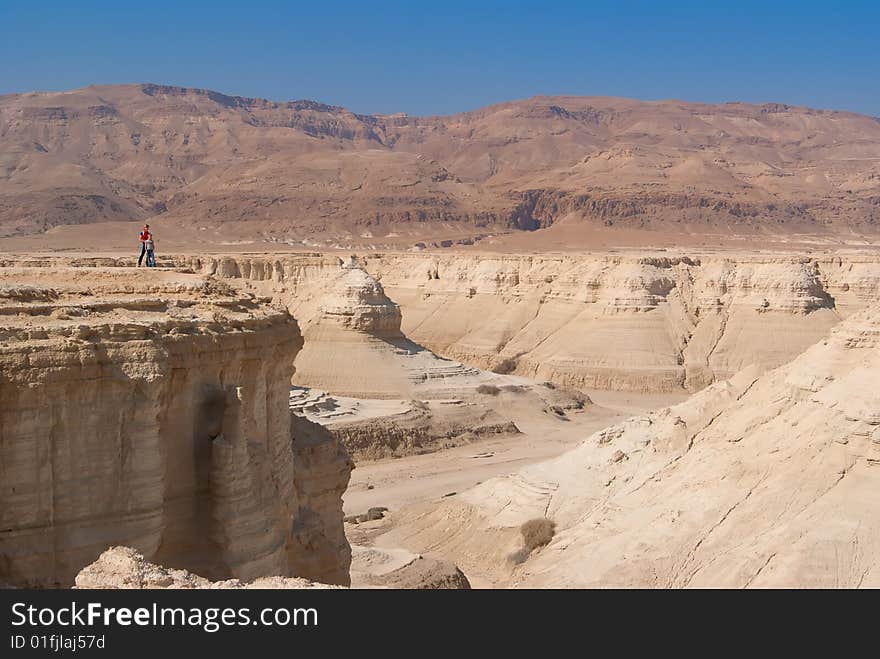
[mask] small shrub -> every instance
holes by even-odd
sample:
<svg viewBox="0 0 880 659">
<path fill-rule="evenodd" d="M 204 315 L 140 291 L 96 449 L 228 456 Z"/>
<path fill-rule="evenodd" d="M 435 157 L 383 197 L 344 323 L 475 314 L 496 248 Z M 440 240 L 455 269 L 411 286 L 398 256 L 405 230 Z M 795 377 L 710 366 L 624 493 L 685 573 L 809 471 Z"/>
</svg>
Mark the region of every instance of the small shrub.
<svg viewBox="0 0 880 659">
<path fill-rule="evenodd" d="M 556 523 L 552 520 L 544 518 L 536 518 L 526 522 L 521 526 L 520 531 L 523 538 L 523 548 L 529 553 L 535 549 L 547 545 L 554 538 Z"/>
<path fill-rule="evenodd" d="M 477 387 L 476 391 L 481 394 L 485 394 L 495 396 L 499 394 L 501 390 L 497 386 L 489 384 L 482 384 Z"/>
<path fill-rule="evenodd" d="M 518 364 L 516 359 L 510 358 L 506 358 L 497 364 L 491 369 L 494 373 L 499 374 L 510 374 L 516 369 Z"/>
</svg>

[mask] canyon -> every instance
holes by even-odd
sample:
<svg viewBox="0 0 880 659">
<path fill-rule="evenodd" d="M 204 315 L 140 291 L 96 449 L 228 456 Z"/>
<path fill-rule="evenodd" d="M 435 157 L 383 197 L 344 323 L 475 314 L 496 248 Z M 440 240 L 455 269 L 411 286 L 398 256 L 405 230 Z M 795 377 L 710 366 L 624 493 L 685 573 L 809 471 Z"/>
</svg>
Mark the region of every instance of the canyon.
<svg viewBox="0 0 880 659">
<path fill-rule="evenodd" d="M 439 627 L 485 636 L 493 613 L 511 640 L 581 630 L 583 617 L 610 636 L 603 613 L 623 626 L 634 614 L 505 602 L 491 611 L 381 607 L 354 602 L 351 590 L 880 589 L 880 94 L 877 82 L 880 6 L 611 3 L 403 5 L 386 12 L 378 5 L 147 6 L 23 3 L 2 14 L 0 94 L 0 590 L 13 600 L 9 647 L 51 650 L 134 645 L 141 653 L 190 634 L 203 652 L 302 650 L 319 624 L 335 649 L 344 636 L 359 648 L 397 626 L 433 639 Z M 756 616 L 779 637 L 777 616 Z"/>
<path fill-rule="evenodd" d="M 825 251 L 806 256 L 783 253 L 719 252 L 670 255 L 666 250 L 576 255 L 541 255 L 366 253 L 357 260 L 400 308 L 399 330 L 409 341 L 475 368 L 526 377 L 580 390 L 594 389 L 648 392 L 695 391 L 754 363 L 769 369 L 789 361 L 824 336 L 836 323 L 871 304 L 880 295 L 880 258 L 873 252 Z M 168 260 L 174 264 L 231 281 L 244 280 L 246 286 L 287 306 L 309 333 L 328 281 L 337 282 L 342 258 L 335 256 L 239 256 Z M 385 369 L 378 361 L 345 378 Z M 382 397 L 375 389 L 362 397 Z M 340 386 L 314 380 L 319 385 Z"/>
<path fill-rule="evenodd" d="M 750 367 L 730 379 L 711 385 L 682 404 L 629 419 L 592 435 L 564 455 L 485 482 L 443 503 L 408 509 L 385 540 L 430 548 L 453 558 L 470 574 L 481 574 L 494 586 L 545 587 L 749 587 L 876 588 L 880 583 L 880 538 L 875 491 L 880 465 L 880 343 L 880 316 L 875 308 L 851 317 L 789 364 L 764 374 Z M 539 550 L 522 551 L 519 526 L 534 518 L 554 521 L 556 534 Z"/>
<path fill-rule="evenodd" d="M 131 255 L 0 254 L 0 428 L 0 556 L 0 580 L 14 585 L 98 587 L 410 587 L 776 586 L 854 587 L 876 585 L 878 534 L 872 489 L 877 467 L 877 296 L 880 291 L 880 258 L 871 250 L 815 250 L 811 253 L 657 249 L 569 254 L 504 254 L 438 250 L 421 252 L 174 254 L 160 256 L 160 269 L 137 269 Z M 535 518 L 551 521 L 556 531 L 546 543 L 523 550 L 519 527 Z"/>
</svg>

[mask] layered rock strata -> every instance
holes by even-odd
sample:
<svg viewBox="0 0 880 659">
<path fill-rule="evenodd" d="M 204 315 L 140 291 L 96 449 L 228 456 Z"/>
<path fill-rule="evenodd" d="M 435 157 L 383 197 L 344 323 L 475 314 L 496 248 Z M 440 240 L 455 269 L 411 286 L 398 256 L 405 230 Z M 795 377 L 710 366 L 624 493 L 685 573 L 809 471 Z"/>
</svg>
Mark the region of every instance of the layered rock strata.
<svg viewBox="0 0 880 659">
<path fill-rule="evenodd" d="M 880 126 L 875 117 L 783 105 L 711 104 L 570 96 L 538 97 L 499 104 L 449 116 L 366 115 L 308 100 L 277 102 L 165 85 L 104 85 L 62 92 L 0 95 L 0 236 L 44 232 L 56 226 L 135 220 L 171 225 L 200 243 L 238 238 L 269 243 L 398 245 L 488 242 L 500 232 L 529 231 L 529 241 L 553 243 L 554 233 L 534 230 L 554 227 L 584 232 L 583 245 L 600 231 L 612 245 L 634 237 L 670 243 L 707 233 L 717 240 L 769 236 L 781 241 L 803 233 L 845 240 L 876 237 L 880 207 Z M 94 235 L 88 225 L 62 234 L 65 245 L 74 234 Z M 57 233 L 47 232 L 42 241 L 58 240 Z"/>
<path fill-rule="evenodd" d="M 791 359 L 826 334 L 833 325 L 880 296 L 880 258 L 862 255 L 802 257 L 711 255 L 697 257 L 605 255 L 564 257 L 522 256 L 388 255 L 365 257 L 365 265 L 403 310 L 402 330 L 415 341 L 443 355 L 479 367 L 522 375 L 572 387 L 641 391 L 698 390 L 710 382 L 728 377 L 751 363 L 770 369 Z"/>
<path fill-rule="evenodd" d="M 411 253 L 368 254 L 358 259 L 402 313 L 400 331 L 411 341 L 439 355 L 474 367 L 515 374 L 576 388 L 652 392 L 699 389 L 754 363 L 769 369 L 790 360 L 825 335 L 832 326 L 880 297 L 880 257 L 870 254 L 828 252 L 806 255 L 723 253 L 680 255 L 657 252 L 651 255 L 601 253 L 565 256 Z M 304 254 L 272 257 L 246 255 L 178 260 L 178 266 L 242 282 L 286 305 L 306 328 L 321 316 L 321 299 L 346 273 L 340 258 Z"/>
<path fill-rule="evenodd" d="M 496 583 L 541 587 L 880 587 L 880 498 L 876 497 L 880 466 L 880 313 L 876 307 L 849 318 L 793 362 L 763 375 L 753 367 L 705 389 L 682 404 L 621 423 L 588 437 L 579 447 L 559 457 L 483 483 L 457 497 L 402 513 L 388 542 L 418 551 L 428 548 L 462 566 L 463 570 L 492 574 Z M 522 554 L 519 527 L 534 518 L 553 520 L 557 530 L 547 546 Z"/>
<path fill-rule="evenodd" d="M 652 256 L 601 253 L 566 256 L 438 254 L 369 254 L 358 260 L 401 311 L 400 332 L 427 351 L 404 350 L 399 353 L 427 357 L 432 352 L 474 367 L 512 373 L 571 387 L 645 391 L 696 390 L 753 363 L 769 368 L 790 360 L 828 332 L 832 326 L 880 296 L 880 258 L 867 253 L 827 252 L 803 256 L 725 253 L 682 255 L 655 252 Z M 309 254 L 273 255 L 169 257 L 174 267 L 220 278 L 287 306 L 306 332 L 319 320 L 327 293 L 347 289 L 342 279 L 353 274 L 338 257 Z M 80 266 L 124 265 L 132 259 L 73 259 Z M 29 264 L 50 265 L 59 261 L 51 257 L 30 257 Z M 377 339 L 361 342 L 389 348 L 391 340 Z M 408 376 L 400 375 L 391 389 L 404 387 Z"/>
<path fill-rule="evenodd" d="M 9 266 L 0 269 L 0 470 L 0 579 L 25 586 L 69 585 L 78 571 L 111 545 L 129 545 L 163 566 L 186 568 L 211 579 L 298 575 L 347 584 L 349 554 L 342 533 L 341 495 L 347 483 L 350 464 L 335 442 L 313 444 L 292 434 L 288 395 L 294 357 L 303 343 L 297 325 L 286 311 L 277 310 L 212 278 L 157 270 L 137 271 L 115 268 L 56 268 Z M 311 467 L 327 471 L 320 488 L 314 485 Z M 321 544 L 308 538 L 319 535 L 329 539 Z"/>
</svg>

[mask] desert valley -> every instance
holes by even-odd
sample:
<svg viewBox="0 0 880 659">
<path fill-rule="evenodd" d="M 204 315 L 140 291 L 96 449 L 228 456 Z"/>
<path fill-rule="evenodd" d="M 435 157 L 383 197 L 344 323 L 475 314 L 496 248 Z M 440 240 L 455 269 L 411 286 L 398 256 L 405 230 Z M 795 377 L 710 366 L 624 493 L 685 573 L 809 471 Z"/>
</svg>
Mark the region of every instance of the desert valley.
<svg viewBox="0 0 880 659">
<path fill-rule="evenodd" d="M 880 587 L 880 140 L 880 120 L 871 116 L 774 104 L 653 102 L 594 97 L 537 97 L 450 116 L 364 115 L 310 101 L 276 102 L 163 85 L 119 85 L 0 97 L 0 582 L 15 588 L 289 588 Z M 139 267 L 137 235 L 146 222 L 155 236 L 158 268 Z"/>
</svg>

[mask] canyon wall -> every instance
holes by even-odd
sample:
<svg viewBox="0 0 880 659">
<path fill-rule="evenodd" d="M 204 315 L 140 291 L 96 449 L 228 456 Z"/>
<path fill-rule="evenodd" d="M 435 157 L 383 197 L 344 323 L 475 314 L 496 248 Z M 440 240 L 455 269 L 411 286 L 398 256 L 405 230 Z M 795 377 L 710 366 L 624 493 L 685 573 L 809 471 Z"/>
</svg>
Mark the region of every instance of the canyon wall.
<svg viewBox="0 0 880 659">
<path fill-rule="evenodd" d="M 475 367 L 520 375 L 580 389 L 606 389 L 652 392 L 698 389 L 754 363 L 768 369 L 786 363 L 828 333 L 831 327 L 880 296 L 880 257 L 872 254 L 826 253 L 811 256 L 744 253 L 676 255 L 657 252 L 649 256 L 609 253 L 562 256 L 432 253 L 368 253 L 357 259 L 402 311 L 401 330 L 408 339 L 439 354 Z M 306 329 L 321 315 L 320 300 L 347 275 L 339 257 L 314 255 L 210 257 L 178 260 L 179 265 L 220 277 L 246 280 L 255 290 L 286 305 Z"/>
<path fill-rule="evenodd" d="M 673 256 L 590 255 L 566 257 L 387 254 L 364 256 L 365 266 L 403 310 L 402 330 L 413 340 L 441 354 L 479 367 L 517 374 L 573 387 L 644 391 L 696 390 L 754 363 L 766 368 L 784 364 L 827 333 L 832 326 L 880 295 L 880 257 L 858 255 L 814 257 L 743 255 Z"/>
<path fill-rule="evenodd" d="M 712 384 L 681 404 L 627 420 L 590 436 L 572 451 L 504 477 L 490 479 L 454 497 L 416 507 L 399 515 L 393 532 L 383 542 L 417 551 L 428 548 L 470 573 L 489 575 L 494 584 L 530 587 L 753 587 L 874 588 L 880 586 L 880 377 L 880 307 L 874 306 L 845 320 L 791 363 L 763 374 L 756 368 L 745 369 L 729 380 Z M 523 547 L 520 525 L 537 518 L 556 523 L 543 548 Z"/>
<path fill-rule="evenodd" d="M 342 534 L 341 498 L 352 464 L 333 439 L 298 438 L 293 431 L 288 399 L 294 357 L 303 344 L 297 325 L 287 312 L 274 309 L 211 278 L 165 271 L 94 267 L 72 268 L 23 267 L 7 263 L 0 270 L 0 454 L 0 579 L 11 583 L 32 586 L 70 585 L 78 571 L 111 545 L 129 545 L 159 564 L 187 569 L 211 579 L 293 575 L 334 583 L 348 583 L 349 548 Z"/>
</svg>

